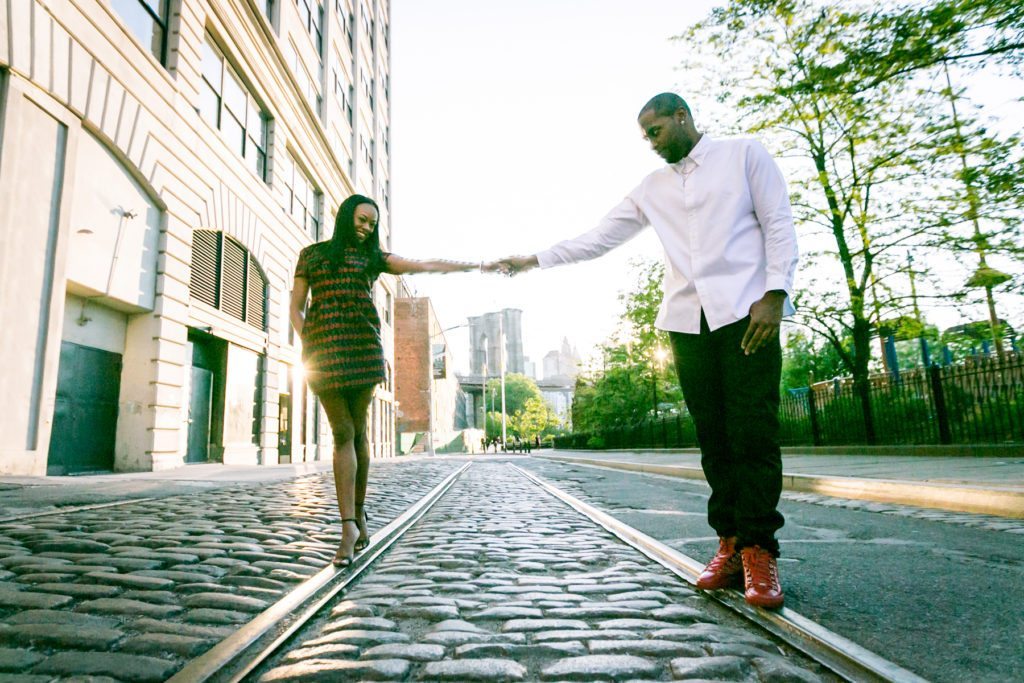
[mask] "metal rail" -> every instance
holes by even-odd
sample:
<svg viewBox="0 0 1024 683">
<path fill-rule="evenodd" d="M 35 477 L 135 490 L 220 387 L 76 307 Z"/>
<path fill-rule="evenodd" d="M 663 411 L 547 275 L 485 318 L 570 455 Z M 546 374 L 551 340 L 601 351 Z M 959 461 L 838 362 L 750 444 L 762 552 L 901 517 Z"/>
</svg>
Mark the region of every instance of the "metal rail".
<svg viewBox="0 0 1024 683">
<path fill-rule="evenodd" d="M 775 611 L 750 606 L 737 591 L 717 590 L 705 594 L 738 613 L 848 681 L 863 682 L 928 683 L 925 679 L 839 635 L 788 608 Z M 692 585 L 703 568 L 702 564 L 553 485 L 542 478 L 515 465 L 509 464 L 520 474 L 600 525 L 613 534 Z"/>
<path fill-rule="evenodd" d="M 49 510 L 5 517 L 0 518 L 0 523 L 8 523 L 49 516 L 68 514 L 72 514 L 80 512 L 127 505 L 137 503 L 141 503 L 159 500 L 159 498 L 150 497 L 146 497 L 103 503 L 91 504 L 67 507 L 53 510 Z"/>
<path fill-rule="evenodd" d="M 374 535 L 371 544 L 357 556 L 349 567 L 341 568 L 330 565 L 298 586 L 274 604 L 202 655 L 191 661 L 165 683 L 200 683 L 211 681 L 237 683 L 270 657 L 319 612 L 339 593 L 355 582 L 364 571 L 435 504 L 472 463 L 466 463 L 439 484 L 410 508 Z"/>
</svg>

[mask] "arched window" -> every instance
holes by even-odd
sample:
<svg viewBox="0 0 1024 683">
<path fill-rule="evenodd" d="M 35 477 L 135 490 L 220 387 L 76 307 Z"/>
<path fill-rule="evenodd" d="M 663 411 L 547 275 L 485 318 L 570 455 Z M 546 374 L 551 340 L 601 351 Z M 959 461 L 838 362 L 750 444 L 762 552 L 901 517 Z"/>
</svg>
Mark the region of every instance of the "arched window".
<svg viewBox="0 0 1024 683">
<path fill-rule="evenodd" d="M 252 254 L 242 245 L 222 232 L 198 229 L 193 231 L 192 265 L 190 283 L 191 296 L 261 330 L 266 330 L 267 320 L 267 279 Z"/>
</svg>

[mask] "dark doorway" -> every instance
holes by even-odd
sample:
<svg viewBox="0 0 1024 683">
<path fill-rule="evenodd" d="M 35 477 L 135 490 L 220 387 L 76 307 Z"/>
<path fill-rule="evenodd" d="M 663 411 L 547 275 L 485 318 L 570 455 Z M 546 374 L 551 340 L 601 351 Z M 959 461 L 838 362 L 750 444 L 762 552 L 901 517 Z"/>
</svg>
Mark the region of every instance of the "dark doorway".
<svg viewBox="0 0 1024 683">
<path fill-rule="evenodd" d="M 186 463 L 207 462 L 209 458 L 213 389 L 213 373 L 206 369 L 192 366 L 191 371 L 191 386 L 188 417 L 188 443 L 186 457 Z"/>
<path fill-rule="evenodd" d="M 47 474 L 58 475 L 113 470 L 122 355 L 65 341 L 61 345 L 54 416 L 48 458 Z"/>
<path fill-rule="evenodd" d="M 295 379 L 292 366 L 288 364 L 282 364 L 282 370 L 285 374 L 284 389 L 279 395 L 278 449 L 279 453 L 279 464 L 292 463 L 292 433 L 293 417 L 292 394 Z"/>
</svg>

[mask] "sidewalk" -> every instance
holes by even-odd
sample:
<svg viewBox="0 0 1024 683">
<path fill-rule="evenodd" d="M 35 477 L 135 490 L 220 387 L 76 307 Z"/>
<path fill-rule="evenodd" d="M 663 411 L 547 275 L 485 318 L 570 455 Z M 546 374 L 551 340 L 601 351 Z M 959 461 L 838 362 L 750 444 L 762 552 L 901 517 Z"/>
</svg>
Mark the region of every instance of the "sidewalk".
<svg viewBox="0 0 1024 683">
<path fill-rule="evenodd" d="M 1024 457 L 997 458 L 857 455 L 811 455 L 783 454 L 784 489 L 832 496 L 918 506 L 952 511 L 981 513 L 1024 519 Z M 699 453 L 695 451 L 555 451 L 540 456 L 556 460 L 687 478 L 703 479 Z"/>
</svg>

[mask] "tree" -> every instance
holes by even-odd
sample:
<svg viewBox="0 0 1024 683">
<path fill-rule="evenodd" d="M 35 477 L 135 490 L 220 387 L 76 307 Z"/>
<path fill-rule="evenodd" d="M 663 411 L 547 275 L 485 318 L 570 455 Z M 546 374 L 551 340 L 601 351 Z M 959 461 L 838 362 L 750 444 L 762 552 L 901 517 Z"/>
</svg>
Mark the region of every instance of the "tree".
<svg viewBox="0 0 1024 683">
<path fill-rule="evenodd" d="M 534 397 L 527 400 L 523 408 L 512 416 L 511 421 L 513 432 L 522 439 L 532 440 L 536 437 L 543 436 L 556 430 L 560 423 L 557 415 L 547 402 L 539 398 Z"/>
<path fill-rule="evenodd" d="M 677 405 L 683 400 L 671 364 L 658 361 L 658 350 L 667 355 L 669 347 L 668 335 L 654 326 L 662 298 L 663 263 L 635 259 L 631 264 L 635 277 L 633 287 L 619 295 L 619 300 L 624 304 L 620 330 L 602 346 L 602 363 L 578 377 L 572 407 L 573 429 L 582 432 L 592 432 L 614 427 L 632 425 L 656 413 L 655 396 L 659 405 Z"/>
<path fill-rule="evenodd" d="M 525 406 L 527 401 L 532 398 L 542 399 L 542 395 L 534 380 L 524 375 L 516 373 L 510 373 L 505 376 L 505 415 L 512 415 L 522 410 Z M 487 386 L 489 402 L 493 396 L 493 404 L 487 404 L 500 415 L 502 406 L 501 401 L 501 378 L 493 378 L 488 381 Z"/>
<path fill-rule="evenodd" d="M 935 213 L 943 194 L 958 177 L 948 164 L 952 156 L 937 155 L 939 141 L 955 126 L 932 91 L 905 74 L 917 73 L 930 63 L 923 44 L 904 56 L 907 67 L 867 66 L 869 54 L 891 54 L 907 42 L 892 33 L 937 28 L 942 14 L 966 4 L 950 0 L 928 17 L 913 19 L 908 8 L 901 16 L 855 10 L 852 3 L 825 3 L 814 0 L 734 0 L 683 35 L 690 54 L 683 62 L 689 72 L 709 74 L 710 86 L 729 109 L 722 119 L 733 120 L 727 129 L 758 133 L 798 172 L 790 175 L 794 209 L 802 234 L 804 287 L 796 296 L 800 322 L 829 341 L 860 393 L 869 441 L 874 437 L 867 382 L 871 359 L 871 341 L 882 321 L 907 317 L 912 298 L 905 290 L 907 253 L 950 252 L 950 214 L 956 210 Z M 946 41 L 946 54 L 968 58 L 964 36 Z M 935 288 L 922 298 L 961 296 L 961 286 Z M 1011 54 L 1012 40 L 1005 43 L 990 54 Z M 992 12 L 971 15 L 976 23 L 982 17 L 1001 22 Z M 975 38 L 986 32 L 974 22 L 969 26 Z M 998 186 L 998 178 L 1006 173 L 992 173 L 990 187 Z M 965 224 L 962 200 L 957 225 Z M 936 169 L 939 162 L 946 163 L 936 182 Z"/>
<path fill-rule="evenodd" d="M 918 3 L 877 10 L 863 17 L 864 30 L 842 44 L 841 59 L 819 66 L 804 85 L 808 87 L 831 87 L 856 92 L 873 88 L 887 81 L 902 79 L 944 64 L 957 64 L 972 68 L 1001 62 L 1018 71 L 1024 58 L 1024 4 L 1018 0 L 940 0 L 927 3 Z"/>
<path fill-rule="evenodd" d="M 794 389 L 808 386 L 813 383 L 833 378 L 845 374 L 844 364 L 835 349 L 828 342 L 822 343 L 803 331 L 797 329 L 788 331 L 783 348 L 782 383 L 783 389 Z M 848 338 L 845 342 L 848 347 L 851 343 Z"/>
</svg>

